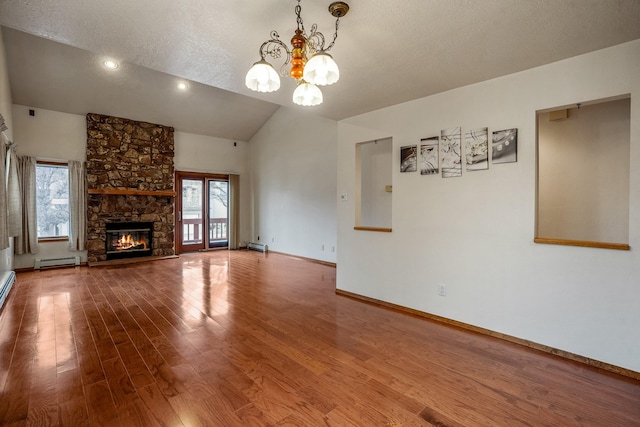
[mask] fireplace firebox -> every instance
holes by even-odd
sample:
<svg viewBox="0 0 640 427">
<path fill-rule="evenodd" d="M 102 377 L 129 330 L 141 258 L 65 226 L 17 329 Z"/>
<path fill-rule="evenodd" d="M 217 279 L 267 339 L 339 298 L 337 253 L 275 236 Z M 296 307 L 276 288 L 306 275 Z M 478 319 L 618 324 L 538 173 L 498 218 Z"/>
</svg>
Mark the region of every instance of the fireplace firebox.
<svg viewBox="0 0 640 427">
<path fill-rule="evenodd" d="M 106 234 L 105 245 L 107 260 L 116 259 L 120 259 L 132 257 L 149 256 L 153 253 L 152 243 L 153 239 L 153 222 L 116 222 L 106 224 Z"/>
</svg>

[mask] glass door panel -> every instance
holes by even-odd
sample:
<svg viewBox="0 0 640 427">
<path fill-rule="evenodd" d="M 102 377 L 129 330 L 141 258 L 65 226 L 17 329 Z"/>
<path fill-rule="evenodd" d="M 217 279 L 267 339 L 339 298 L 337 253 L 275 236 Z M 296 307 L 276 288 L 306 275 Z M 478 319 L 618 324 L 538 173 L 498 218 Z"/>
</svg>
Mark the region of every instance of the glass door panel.
<svg viewBox="0 0 640 427">
<path fill-rule="evenodd" d="M 181 209 L 179 213 L 179 226 L 182 251 L 191 251 L 200 249 L 204 249 L 204 228 L 203 219 L 204 215 L 203 196 L 203 179 L 187 179 L 185 178 L 181 180 Z"/>
<path fill-rule="evenodd" d="M 210 248 L 228 246 L 228 181 L 208 180 L 208 189 L 209 233 L 208 231 L 209 240 L 208 244 Z"/>
</svg>

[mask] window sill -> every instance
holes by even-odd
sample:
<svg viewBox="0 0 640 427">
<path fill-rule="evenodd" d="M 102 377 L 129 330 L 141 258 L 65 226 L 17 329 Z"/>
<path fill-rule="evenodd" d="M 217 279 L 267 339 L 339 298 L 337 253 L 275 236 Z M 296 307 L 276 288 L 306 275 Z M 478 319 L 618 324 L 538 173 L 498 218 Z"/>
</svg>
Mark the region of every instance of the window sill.
<svg viewBox="0 0 640 427">
<path fill-rule="evenodd" d="M 58 237 L 52 237 L 38 238 L 38 243 L 57 242 L 63 242 L 68 241 L 69 237 L 67 236 L 60 236 Z"/>
</svg>

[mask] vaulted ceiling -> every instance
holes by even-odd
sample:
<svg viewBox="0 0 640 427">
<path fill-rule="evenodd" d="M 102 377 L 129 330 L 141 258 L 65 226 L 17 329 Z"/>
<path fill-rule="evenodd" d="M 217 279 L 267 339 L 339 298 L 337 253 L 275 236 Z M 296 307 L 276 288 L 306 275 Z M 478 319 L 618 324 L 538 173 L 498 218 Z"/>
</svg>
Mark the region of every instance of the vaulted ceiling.
<svg viewBox="0 0 640 427">
<path fill-rule="evenodd" d="M 340 82 L 323 88 L 324 103 L 316 107 L 299 107 L 290 100 L 296 81 L 283 77 L 280 91 L 266 94 L 252 92 L 244 86 L 245 73 L 259 57 L 258 48 L 274 29 L 288 42 L 295 28 L 294 0 L 194 0 L 181 2 L 166 0 L 17 0 L 0 2 L 0 22 L 6 51 L 13 103 L 77 114 L 102 113 L 174 126 L 177 130 L 237 140 L 248 141 L 281 104 L 336 120 L 545 64 L 640 38 L 640 0 L 350 0 L 350 12 L 341 20 L 337 41 L 331 52 L 340 67 Z M 301 0 L 302 14 L 307 32 L 313 23 L 331 40 L 336 21 L 327 11 L 329 0 Z M 120 68 L 110 71 L 101 66 L 107 56 L 120 61 Z M 189 82 L 186 92 L 175 88 L 180 79 Z M 279 62 L 270 60 L 277 69 Z"/>
</svg>

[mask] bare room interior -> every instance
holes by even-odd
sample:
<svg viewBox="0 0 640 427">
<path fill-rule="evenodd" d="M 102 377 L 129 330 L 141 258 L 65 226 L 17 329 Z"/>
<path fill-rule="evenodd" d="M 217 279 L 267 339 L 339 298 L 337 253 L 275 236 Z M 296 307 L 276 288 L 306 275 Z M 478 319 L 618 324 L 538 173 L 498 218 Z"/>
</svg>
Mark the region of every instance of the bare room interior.
<svg viewBox="0 0 640 427">
<path fill-rule="evenodd" d="M 640 426 L 640 3 L 636 0 L 582 0 L 394 1 L 254 0 L 194 2 L 0 1 L 0 219 L 0 425 L 184 426 Z"/>
</svg>

